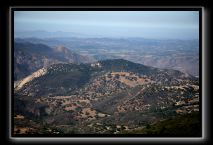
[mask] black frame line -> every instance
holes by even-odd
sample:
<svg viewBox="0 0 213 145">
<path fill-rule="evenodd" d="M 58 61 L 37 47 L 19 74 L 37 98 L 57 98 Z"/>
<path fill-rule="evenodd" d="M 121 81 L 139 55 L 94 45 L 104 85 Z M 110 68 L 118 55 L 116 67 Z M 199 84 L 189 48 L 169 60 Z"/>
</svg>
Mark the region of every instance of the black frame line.
<svg viewBox="0 0 213 145">
<path fill-rule="evenodd" d="M 30 137 L 37 138 L 41 137 L 42 138 L 48 137 L 53 138 L 76 138 L 76 137 L 80 139 L 83 137 L 89 137 L 106 138 L 113 137 L 118 138 L 116 137 L 127 138 L 129 137 L 134 138 L 140 138 L 147 137 L 151 139 L 156 137 L 165 138 L 177 138 L 175 139 L 184 138 L 195 138 L 189 136 L 185 137 L 181 136 L 161 136 L 130 134 L 127 135 L 123 134 L 118 135 L 114 134 L 113 135 L 99 134 L 80 134 L 58 135 L 41 135 L 31 134 L 21 135 L 17 134 L 15 135 L 13 134 L 14 124 L 14 118 L 13 120 L 14 112 L 14 77 L 13 79 L 14 75 L 13 76 L 14 70 L 14 12 L 17 11 L 199 11 L 199 99 L 200 103 L 199 107 L 201 126 L 203 129 L 203 125 L 202 114 L 203 108 L 202 104 L 203 100 L 202 87 L 202 75 L 202 56 L 203 44 L 202 40 L 203 36 L 203 29 L 202 31 L 203 23 L 202 25 L 203 17 L 203 12 L 201 7 L 194 8 L 194 7 L 175 8 L 170 7 L 166 8 L 145 7 L 137 8 L 139 7 L 134 8 L 134 7 L 125 8 L 121 7 L 122 8 L 116 7 L 102 7 L 104 8 L 98 7 L 81 7 L 73 8 L 75 7 L 67 8 L 68 7 L 62 8 L 64 7 L 56 8 L 46 7 L 42 8 L 36 7 L 37 8 L 11 7 L 10 10 L 11 14 L 11 18 L 10 19 L 11 23 L 10 27 L 11 31 L 10 37 L 11 41 L 10 43 L 11 49 L 10 48 L 11 54 L 10 58 L 11 62 L 11 76 L 10 74 L 11 80 L 11 92 L 10 101 L 11 101 L 9 105 L 11 110 L 10 111 L 11 115 L 10 113 L 11 120 L 9 120 L 11 124 L 10 125 L 10 132 L 9 136 L 11 136 L 11 138 L 26 138 Z M 203 131 L 201 132 L 202 136 L 200 137 L 203 137 Z"/>
</svg>

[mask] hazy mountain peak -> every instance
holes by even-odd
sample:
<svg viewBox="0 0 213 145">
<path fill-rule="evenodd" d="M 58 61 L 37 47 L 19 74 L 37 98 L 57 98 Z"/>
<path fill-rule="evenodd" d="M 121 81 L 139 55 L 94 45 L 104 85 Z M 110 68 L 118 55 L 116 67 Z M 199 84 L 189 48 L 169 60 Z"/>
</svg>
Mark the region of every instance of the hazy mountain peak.
<svg viewBox="0 0 213 145">
<path fill-rule="evenodd" d="M 65 54 L 69 53 L 70 52 L 72 51 L 69 51 L 69 49 L 61 45 L 61 46 L 56 47 L 56 51 L 61 52 Z"/>
</svg>

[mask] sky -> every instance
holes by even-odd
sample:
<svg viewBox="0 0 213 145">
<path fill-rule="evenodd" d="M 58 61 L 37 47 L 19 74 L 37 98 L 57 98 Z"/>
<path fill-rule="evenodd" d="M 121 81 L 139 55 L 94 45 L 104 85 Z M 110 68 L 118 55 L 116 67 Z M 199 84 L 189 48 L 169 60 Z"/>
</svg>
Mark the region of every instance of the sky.
<svg viewBox="0 0 213 145">
<path fill-rule="evenodd" d="M 160 39 L 199 39 L 199 11 L 14 11 L 14 27 L 15 33 L 25 32 L 30 31 L 40 31 L 55 32 L 60 31 L 68 33 L 78 34 L 87 36 L 100 37 L 116 37 L 120 38 L 133 37 L 138 37 Z"/>
</svg>

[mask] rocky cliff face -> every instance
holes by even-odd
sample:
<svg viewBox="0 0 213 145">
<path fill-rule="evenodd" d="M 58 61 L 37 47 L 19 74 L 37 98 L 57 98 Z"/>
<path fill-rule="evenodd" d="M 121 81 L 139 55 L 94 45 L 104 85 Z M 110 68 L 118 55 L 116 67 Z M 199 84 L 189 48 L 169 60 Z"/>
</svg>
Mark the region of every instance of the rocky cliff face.
<svg viewBox="0 0 213 145">
<path fill-rule="evenodd" d="M 20 80 L 15 82 L 14 87 L 14 88 L 16 91 L 22 88 L 24 84 L 25 85 L 27 83 L 28 83 L 34 79 L 42 76 L 46 74 L 47 73 L 47 69 L 43 68 L 41 69 L 40 69 L 32 74 Z"/>
</svg>

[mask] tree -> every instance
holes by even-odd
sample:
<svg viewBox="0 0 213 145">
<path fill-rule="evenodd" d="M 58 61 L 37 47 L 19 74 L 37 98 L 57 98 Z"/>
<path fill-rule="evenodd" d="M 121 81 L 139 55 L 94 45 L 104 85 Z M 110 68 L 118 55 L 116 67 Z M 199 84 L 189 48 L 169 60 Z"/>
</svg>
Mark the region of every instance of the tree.
<svg viewBox="0 0 213 145">
<path fill-rule="evenodd" d="M 146 127 L 146 129 L 150 129 L 151 128 L 150 124 L 147 124 Z"/>
</svg>

